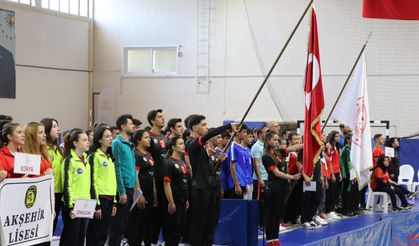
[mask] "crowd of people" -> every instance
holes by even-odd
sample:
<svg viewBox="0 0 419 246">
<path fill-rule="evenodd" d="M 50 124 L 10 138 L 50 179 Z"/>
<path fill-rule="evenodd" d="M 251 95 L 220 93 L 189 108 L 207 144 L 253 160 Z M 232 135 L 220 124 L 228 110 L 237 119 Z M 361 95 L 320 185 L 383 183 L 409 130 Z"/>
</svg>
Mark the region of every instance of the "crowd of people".
<svg viewBox="0 0 419 246">
<path fill-rule="evenodd" d="M 54 174 L 55 209 L 56 215 L 61 214 L 64 223 L 59 245 L 103 245 L 120 246 L 122 239 L 130 245 L 158 245 L 160 235 L 168 246 L 177 245 L 181 242 L 195 246 L 213 245 L 215 229 L 219 221 L 221 198 L 259 200 L 259 227 L 266 232 L 267 245 L 280 245 L 278 236 L 280 228 L 285 228 L 290 224 L 300 224 L 307 229 L 314 229 L 328 224 L 328 221 L 340 218 L 338 214 L 346 216 L 355 216 L 365 211 L 365 194 L 368 187 L 360 189 L 350 158 L 352 133 L 348 127 L 341 125 L 341 133 L 333 131 L 323 137 L 322 151 L 311 178 L 304 175 L 302 136 L 287 129 L 281 130 L 279 122 L 272 121 L 254 129 L 235 123 L 208 129 L 205 116 L 194 114 L 183 119 L 173 118 L 166 123 L 162 109 L 149 111 L 147 118 L 149 126 L 141 128 L 142 122 L 127 113 L 118 117 L 115 126 L 96 124 L 93 129 L 86 130 L 75 128 L 61 133 L 58 121 L 52 118 L 45 118 L 38 122 L 31 122 L 24 126 L 14 122 L 11 116 L 0 115 L 0 181 L 9 178 L 36 177 L 49 174 Z M 409 209 L 414 205 L 407 201 L 413 198 L 416 194 L 397 184 L 399 172 L 398 138 L 385 139 L 379 134 L 374 136 L 375 146 L 373 153 L 374 166 L 371 172 L 371 190 L 389 193 L 394 211 Z M 19 152 L 41 155 L 40 175 L 25 175 L 14 173 L 14 155 Z M 79 199 L 95 199 L 97 203 L 93 219 L 77 218 L 73 210 L 75 203 Z M 394 157 L 385 156 L 383 145 L 394 148 Z M 52 228 L 56 229 L 58 215 Z M 401 200 L 401 206 L 397 202 L 396 195 Z"/>
</svg>

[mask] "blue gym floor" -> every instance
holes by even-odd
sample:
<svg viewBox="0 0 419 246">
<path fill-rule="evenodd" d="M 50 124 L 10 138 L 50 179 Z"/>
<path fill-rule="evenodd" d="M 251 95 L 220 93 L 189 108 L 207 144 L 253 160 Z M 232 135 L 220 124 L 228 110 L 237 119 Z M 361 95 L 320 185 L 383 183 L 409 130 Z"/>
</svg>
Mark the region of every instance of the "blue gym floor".
<svg viewBox="0 0 419 246">
<path fill-rule="evenodd" d="M 318 229 L 310 230 L 305 229 L 301 228 L 288 232 L 280 233 L 279 238 L 282 246 L 296 246 L 302 245 L 320 240 L 343 233 L 361 228 L 369 225 L 380 220 L 382 217 L 389 216 L 397 216 L 397 213 L 409 213 L 412 211 L 419 211 L 419 200 L 412 200 L 409 202 L 415 202 L 416 206 L 410 210 L 394 213 L 389 211 L 388 214 L 378 212 L 373 214 L 369 212 L 366 214 L 357 217 L 342 219 L 337 221 L 331 222 L 330 221 L 328 225 Z M 263 246 L 263 240 L 260 235 L 258 245 Z"/>
</svg>

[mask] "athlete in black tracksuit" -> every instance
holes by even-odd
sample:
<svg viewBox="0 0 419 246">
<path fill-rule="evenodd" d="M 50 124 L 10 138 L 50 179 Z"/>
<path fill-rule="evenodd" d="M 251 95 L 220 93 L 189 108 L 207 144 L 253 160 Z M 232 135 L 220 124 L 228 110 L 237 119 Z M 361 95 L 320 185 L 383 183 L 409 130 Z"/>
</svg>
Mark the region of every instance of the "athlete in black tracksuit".
<svg viewBox="0 0 419 246">
<path fill-rule="evenodd" d="M 156 202 L 157 197 L 155 197 L 154 170 L 154 161 L 152 157 L 148 151 L 136 149 L 134 153 L 135 157 L 136 165 L 138 176 L 138 180 L 145 199 L 147 203 L 141 208 L 137 205 L 131 210 L 128 225 L 128 241 L 129 245 L 140 245 L 143 241 L 145 246 L 151 245 L 153 243 L 152 236 L 153 234 L 151 225 L 154 219 L 153 217 L 153 209 Z"/>
<path fill-rule="evenodd" d="M 170 246 L 176 246 L 179 244 L 180 240 L 186 232 L 186 214 L 189 192 L 189 185 L 190 179 L 187 170 L 186 165 L 184 161 L 173 156 L 167 159 L 167 162 L 163 169 L 163 178 L 164 184 L 170 185 L 171 198 L 167 192 L 166 195 L 168 201 L 173 200 L 175 206 L 175 210 L 172 214 L 167 208 L 165 213 L 166 218 L 165 220 L 166 224 L 165 245 Z"/>
<path fill-rule="evenodd" d="M 167 201 L 164 193 L 163 182 L 162 170 L 166 164 L 167 144 L 167 140 L 162 133 L 149 132 L 151 140 L 149 151 L 153 158 L 155 163 L 154 170 L 154 175 L 156 187 L 158 204 L 156 209 L 154 209 L 152 219 L 153 217 L 152 230 L 152 243 L 157 244 L 158 239 L 161 229 L 163 229 L 163 239 L 165 235 L 165 230 L 164 215 L 167 208 Z"/>
<path fill-rule="evenodd" d="M 192 246 L 207 246 L 213 244 L 213 236 L 215 227 L 218 222 L 217 208 L 217 200 L 215 192 L 213 192 L 216 179 L 213 174 L 213 167 L 210 161 L 210 158 L 205 147 L 206 142 L 211 138 L 227 130 L 231 129 L 232 125 L 225 125 L 210 131 L 206 134 L 201 134 L 197 131 L 196 133 L 200 136 L 190 141 L 188 147 L 188 151 L 193 173 L 192 180 L 192 197 L 194 206 L 193 209 L 193 218 L 190 237 Z M 201 116 L 194 116 L 189 121 L 190 128 L 192 128 L 196 125 L 201 124 L 206 128 L 206 122 L 204 125 L 205 117 Z"/>
</svg>

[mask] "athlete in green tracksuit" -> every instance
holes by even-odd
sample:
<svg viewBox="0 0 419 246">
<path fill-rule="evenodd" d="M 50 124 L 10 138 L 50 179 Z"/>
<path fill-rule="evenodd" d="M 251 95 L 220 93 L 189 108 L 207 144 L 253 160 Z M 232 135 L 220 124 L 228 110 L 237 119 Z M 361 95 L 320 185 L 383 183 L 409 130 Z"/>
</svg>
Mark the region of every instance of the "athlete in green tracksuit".
<svg viewBox="0 0 419 246">
<path fill-rule="evenodd" d="M 111 220 L 111 218 L 116 212 L 116 193 L 117 189 L 115 167 L 111 157 L 107 153 L 107 149 L 112 145 L 112 132 L 106 127 L 100 127 L 95 130 L 94 135 L 93 144 L 91 147 L 91 152 L 88 158 L 91 169 L 91 174 L 93 186 L 96 195 L 97 203 L 94 219 L 88 223 L 86 246 L 104 246 L 107 239 Z"/>
<path fill-rule="evenodd" d="M 65 156 L 62 175 L 61 175 L 63 182 L 63 200 L 64 204 L 62 212 L 62 215 L 64 227 L 60 240 L 60 246 L 84 246 L 86 226 L 89 219 L 77 218 L 73 210 L 75 204 L 78 199 L 88 199 L 95 198 L 94 189 L 92 188 L 91 175 L 91 169 L 85 153 L 89 148 L 89 143 L 87 135 L 82 129 L 73 129 L 65 142 Z"/>
</svg>

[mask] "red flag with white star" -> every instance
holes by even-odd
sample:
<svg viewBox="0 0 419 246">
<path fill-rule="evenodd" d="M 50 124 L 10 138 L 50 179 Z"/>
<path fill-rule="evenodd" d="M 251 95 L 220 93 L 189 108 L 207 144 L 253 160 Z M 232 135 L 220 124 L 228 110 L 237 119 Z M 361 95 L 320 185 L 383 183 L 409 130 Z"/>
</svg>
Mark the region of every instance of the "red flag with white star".
<svg viewBox="0 0 419 246">
<path fill-rule="evenodd" d="M 309 45 L 306 71 L 305 86 L 304 90 L 305 94 L 305 114 L 304 143 L 303 166 L 304 175 L 310 178 L 313 177 L 314 167 L 318 160 L 321 152 L 321 144 L 322 140 L 321 127 L 321 115 L 324 108 L 324 98 L 322 84 L 322 80 L 320 62 L 320 57 L 318 41 L 317 22 L 315 8 L 312 9 L 311 27 L 309 41 Z"/>
</svg>

